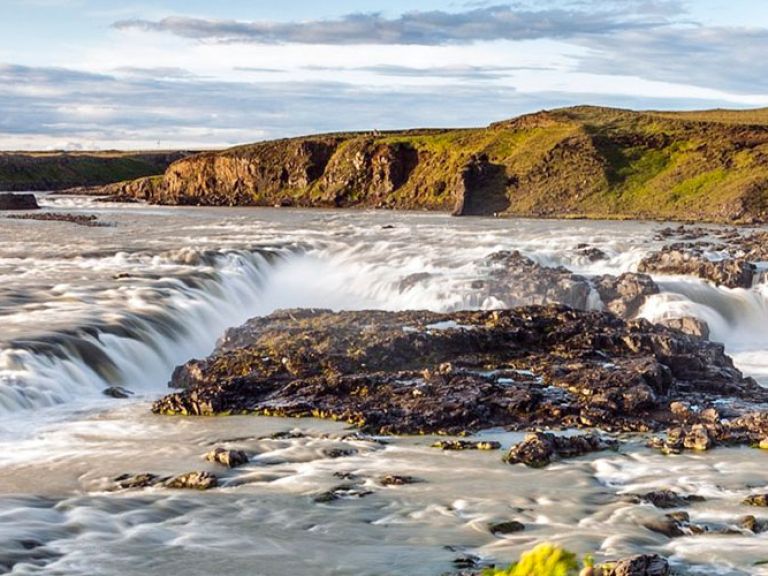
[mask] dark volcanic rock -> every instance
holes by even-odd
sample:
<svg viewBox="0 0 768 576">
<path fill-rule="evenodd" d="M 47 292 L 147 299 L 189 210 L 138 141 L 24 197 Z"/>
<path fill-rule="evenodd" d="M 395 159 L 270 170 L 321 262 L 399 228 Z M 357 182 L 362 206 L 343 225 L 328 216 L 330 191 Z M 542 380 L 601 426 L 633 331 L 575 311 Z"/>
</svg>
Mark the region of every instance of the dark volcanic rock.
<svg viewBox="0 0 768 576">
<path fill-rule="evenodd" d="M 686 316 L 687 317 L 665 319 L 658 322 L 663 325 L 680 331 L 687 334 L 700 337 L 704 339 L 709 339 L 710 333 L 709 327 L 706 322 L 694 317 Z"/>
<path fill-rule="evenodd" d="M 315 310 L 280 311 L 229 330 L 209 359 L 192 361 L 174 372 L 172 385 L 183 389 L 154 403 L 155 413 L 193 415 L 248 413 L 297 417 L 311 416 L 341 420 L 375 433 L 435 433 L 456 434 L 499 426 L 525 430 L 538 426 L 599 427 L 607 431 L 644 431 L 661 429 L 679 420 L 669 406 L 676 400 L 707 407 L 726 398 L 743 403 L 768 401 L 768 392 L 738 371 L 719 345 L 641 320 L 626 322 L 608 313 L 575 311 L 564 307 L 551 306 L 499 311 L 470 311 L 445 314 L 419 311 L 393 312 L 372 311 L 335 313 Z M 759 414 L 708 424 L 707 433 L 716 442 L 743 442 L 768 436 L 768 415 Z M 690 428 L 686 435 L 692 434 L 700 444 L 699 432 Z"/>
<path fill-rule="evenodd" d="M 0 210 L 34 210 L 40 208 L 34 194 L 27 194 L 23 193 L 19 194 L 9 193 L 0 193 Z"/>
<path fill-rule="evenodd" d="M 651 503 L 657 508 L 666 509 L 688 506 L 691 502 L 699 502 L 704 501 L 704 498 L 696 495 L 682 495 L 670 490 L 658 490 L 641 495 L 638 497 L 640 500 Z"/>
<path fill-rule="evenodd" d="M 43 212 L 40 213 L 13 215 L 8 216 L 8 218 L 22 220 L 54 221 L 57 222 L 66 222 L 88 227 L 107 227 L 110 225 L 98 221 L 98 217 L 95 215 L 72 214 L 62 213 Z"/>
<path fill-rule="evenodd" d="M 509 534 L 524 531 L 525 529 L 525 525 L 517 521 L 503 521 L 505 522 L 500 522 L 489 525 L 489 530 L 492 534 L 501 535 Z"/>
<path fill-rule="evenodd" d="M 477 285 L 478 293 L 482 299 L 494 298 L 505 303 L 507 307 L 535 304 L 562 304 L 579 309 L 587 309 L 591 286 L 586 278 L 574 274 L 564 267 L 555 268 L 542 266 L 517 251 L 501 251 L 489 255 L 482 263 L 488 278 Z"/>
<path fill-rule="evenodd" d="M 546 466 L 551 463 L 555 458 L 573 457 L 607 449 L 615 449 L 618 445 L 614 440 L 602 438 L 596 434 L 569 436 L 557 436 L 551 433 L 543 432 L 533 432 L 528 434 L 522 442 L 512 447 L 504 459 L 511 464 L 523 463 L 531 467 L 538 468 Z"/>
<path fill-rule="evenodd" d="M 644 274 L 624 273 L 619 276 L 605 275 L 593 279 L 593 284 L 607 310 L 625 318 L 634 317 L 645 302 L 647 297 L 659 293 L 659 288 L 649 275 Z"/>
<path fill-rule="evenodd" d="M 163 481 L 164 479 L 152 473 L 143 473 L 135 475 L 125 474 L 114 479 L 116 489 L 133 489 L 144 488 L 156 485 Z"/>
<path fill-rule="evenodd" d="M 135 393 L 121 386 L 112 386 L 103 390 L 102 393 L 107 396 L 117 399 L 125 399 L 129 398 Z"/>
<path fill-rule="evenodd" d="M 665 247 L 665 248 L 646 257 L 638 264 L 638 271 L 647 273 L 691 275 L 708 280 L 718 285 L 722 285 L 732 288 L 748 288 L 752 286 L 756 270 L 756 266 L 747 260 L 731 258 L 717 261 L 708 260 L 698 249 L 680 249 L 673 247 Z"/>
</svg>

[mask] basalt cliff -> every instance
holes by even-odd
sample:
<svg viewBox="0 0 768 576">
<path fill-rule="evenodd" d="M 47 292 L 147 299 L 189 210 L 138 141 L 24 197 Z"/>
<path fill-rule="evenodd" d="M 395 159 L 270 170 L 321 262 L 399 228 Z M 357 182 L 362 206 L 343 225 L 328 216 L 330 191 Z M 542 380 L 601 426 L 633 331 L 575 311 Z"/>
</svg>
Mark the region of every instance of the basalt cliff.
<svg viewBox="0 0 768 576">
<path fill-rule="evenodd" d="M 428 130 L 331 134 L 271 141 L 189 156 L 171 164 L 164 175 L 115 185 L 106 191 L 115 196 L 171 205 L 346 207 L 431 210 L 451 212 L 458 215 L 499 215 L 545 217 L 641 218 L 753 223 L 768 220 L 768 110 L 681 112 L 641 112 L 585 106 L 534 113 L 478 129 Z"/>
</svg>

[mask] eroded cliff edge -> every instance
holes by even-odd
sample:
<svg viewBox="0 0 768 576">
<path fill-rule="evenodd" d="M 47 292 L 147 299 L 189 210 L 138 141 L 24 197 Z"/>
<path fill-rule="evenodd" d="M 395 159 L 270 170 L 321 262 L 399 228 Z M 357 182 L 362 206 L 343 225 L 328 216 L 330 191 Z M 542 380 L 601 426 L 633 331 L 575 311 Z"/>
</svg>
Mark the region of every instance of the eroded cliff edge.
<svg viewBox="0 0 768 576">
<path fill-rule="evenodd" d="M 638 112 L 585 106 L 535 113 L 478 129 L 432 130 L 332 134 L 272 141 L 190 156 L 173 163 L 163 176 L 118 184 L 107 191 L 118 196 L 143 199 L 155 204 L 233 206 L 364 207 L 450 211 L 462 215 L 502 215 L 561 217 L 689 219 L 754 223 L 768 220 L 768 110 L 684 112 Z"/>
</svg>

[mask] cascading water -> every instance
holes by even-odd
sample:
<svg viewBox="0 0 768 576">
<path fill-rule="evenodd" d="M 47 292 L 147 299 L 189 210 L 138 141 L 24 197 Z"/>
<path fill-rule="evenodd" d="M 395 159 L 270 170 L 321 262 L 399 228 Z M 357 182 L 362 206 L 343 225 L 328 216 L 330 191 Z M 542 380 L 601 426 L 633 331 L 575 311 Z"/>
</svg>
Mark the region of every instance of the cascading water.
<svg viewBox="0 0 768 576">
<path fill-rule="evenodd" d="M 479 264 L 488 253 L 516 249 L 545 266 L 563 266 L 586 277 L 632 271 L 644 255 L 660 246 L 651 223 L 560 222 L 528 220 L 454 219 L 439 215 L 374 212 L 160 208 L 113 205 L 50 197 L 43 204 L 58 210 L 94 213 L 113 227 L 80 229 L 61 222 L 7 221 L 0 228 L 0 522 L 0 573 L 74 576 L 227 572 L 235 574 L 301 572 L 323 575 L 370 575 L 392 573 L 429 576 L 449 571 L 454 557 L 471 553 L 505 562 L 537 540 L 553 540 L 577 551 L 616 555 L 651 548 L 678 561 L 705 563 L 697 573 L 727 575 L 768 574 L 761 562 L 763 536 L 724 541 L 683 538 L 671 542 L 638 528 L 635 516 L 648 512 L 614 495 L 654 487 L 675 487 L 713 499 L 694 513 L 706 518 L 737 517 L 731 501 L 747 486 L 763 485 L 762 463 L 737 449 L 669 459 L 650 453 L 606 455 L 556 465 L 545 471 L 511 469 L 492 454 L 441 454 L 429 448 L 429 438 L 395 439 L 386 445 L 348 437 L 339 423 L 238 417 L 196 420 L 154 417 L 146 402 L 163 393 L 174 365 L 208 354 L 226 328 L 279 308 L 302 307 L 454 310 L 505 306 L 504 300 L 479 297 L 474 285 L 487 273 Z M 768 284 L 733 291 L 690 278 L 658 277 L 661 293 L 648 299 L 639 315 L 652 320 L 691 315 L 703 320 L 746 372 L 768 382 Z M 220 490 L 207 494 L 165 492 L 107 493 L 108 479 L 126 472 L 180 473 L 203 465 L 199 456 L 218 442 L 230 442 L 256 454 L 255 459 Z M 390 473 L 413 474 L 425 483 L 386 491 L 367 482 L 374 495 L 332 506 L 315 504 L 310 495 L 338 484 L 337 472 L 373 477 Z M 489 540 L 486 524 L 514 516 L 529 526 L 524 534 Z M 106 398 L 101 390 L 117 384 L 137 393 L 131 401 Z M 602 250 L 608 258 L 594 261 L 578 251 L 582 243 Z M 351 451 L 351 457 L 329 460 L 324 451 L 341 447 Z M 305 436 L 270 438 L 270 434 L 300 427 Z M 488 432 L 506 446 L 520 435 Z M 601 306 L 593 290 L 588 306 Z"/>
</svg>

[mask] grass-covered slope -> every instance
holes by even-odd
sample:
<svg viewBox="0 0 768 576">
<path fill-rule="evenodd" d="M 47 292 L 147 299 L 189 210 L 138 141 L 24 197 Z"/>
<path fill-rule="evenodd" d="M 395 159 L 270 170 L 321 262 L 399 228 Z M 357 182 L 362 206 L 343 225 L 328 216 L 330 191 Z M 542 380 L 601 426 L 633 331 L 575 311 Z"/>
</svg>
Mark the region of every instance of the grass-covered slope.
<svg viewBox="0 0 768 576">
<path fill-rule="evenodd" d="M 132 185 L 125 193 L 166 204 L 334 206 L 354 206 L 455 211 L 461 214 L 491 214 L 557 217 L 661 218 L 751 222 L 768 220 L 768 110 L 679 112 L 641 112 L 584 106 L 536 113 L 475 129 L 333 134 L 260 143 L 188 157 L 172 164 L 163 178 Z"/>
<path fill-rule="evenodd" d="M 162 174 L 172 162 L 188 155 L 181 152 L 0 152 L 0 191 L 32 191 L 55 190 L 77 187 L 100 186 L 121 181 Z"/>
</svg>

